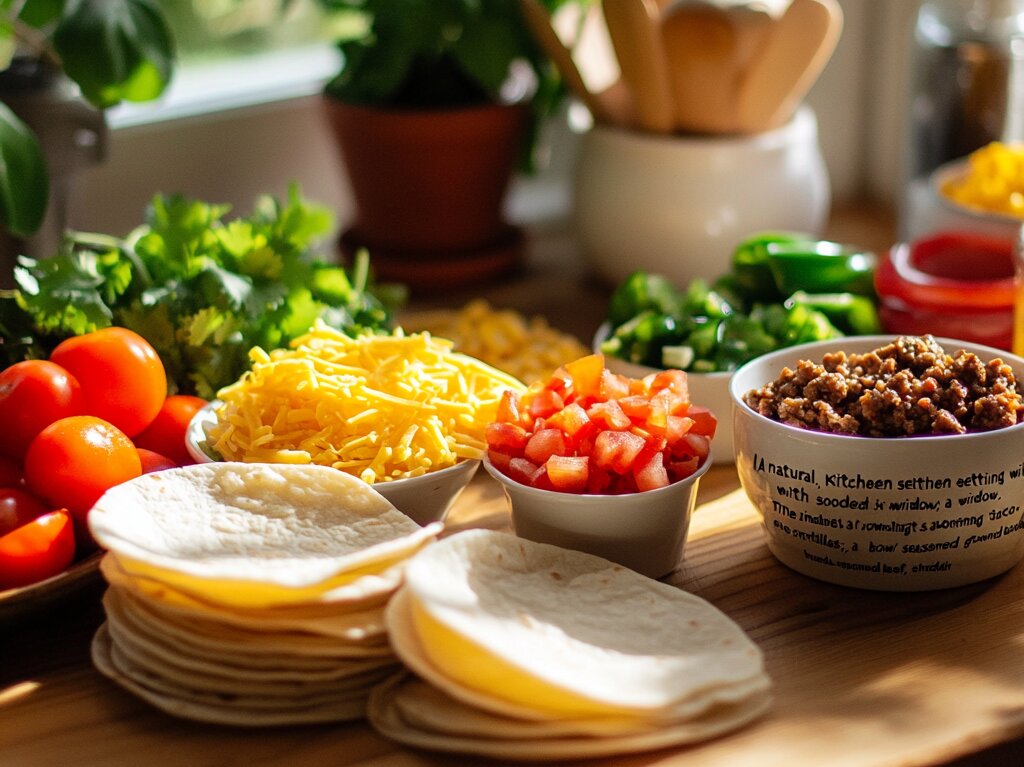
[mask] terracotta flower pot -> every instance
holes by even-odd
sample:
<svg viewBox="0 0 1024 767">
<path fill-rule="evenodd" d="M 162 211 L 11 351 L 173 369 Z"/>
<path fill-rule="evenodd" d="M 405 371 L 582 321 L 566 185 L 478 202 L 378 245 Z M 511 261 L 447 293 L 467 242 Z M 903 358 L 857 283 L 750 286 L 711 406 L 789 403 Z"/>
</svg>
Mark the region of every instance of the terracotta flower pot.
<svg viewBox="0 0 1024 767">
<path fill-rule="evenodd" d="M 458 271 L 477 279 L 507 268 L 520 239 L 503 220 L 503 203 L 515 167 L 529 114 L 524 106 L 493 105 L 447 110 L 390 110 L 350 105 L 325 96 L 327 114 L 338 143 L 356 205 L 356 219 L 342 241 L 348 247 L 367 246 L 379 275 L 426 280 L 447 265 L 449 278 L 458 280 Z M 472 265 L 481 258 L 487 266 Z"/>
</svg>

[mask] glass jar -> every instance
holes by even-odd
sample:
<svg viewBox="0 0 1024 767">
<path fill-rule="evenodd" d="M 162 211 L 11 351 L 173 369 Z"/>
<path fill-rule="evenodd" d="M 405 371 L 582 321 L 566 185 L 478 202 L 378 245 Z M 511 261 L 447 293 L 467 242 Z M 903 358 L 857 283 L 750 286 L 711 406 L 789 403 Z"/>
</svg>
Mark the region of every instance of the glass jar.
<svg viewBox="0 0 1024 767">
<path fill-rule="evenodd" d="M 945 231 L 895 245 L 880 261 L 874 278 L 879 301 L 879 316 L 886 332 L 904 335 L 931 334 L 1010 350 L 1014 334 L 1015 282 L 1015 254 L 1012 240 L 966 231 Z"/>
<path fill-rule="evenodd" d="M 1024 142 L 1024 0 L 921 0 L 918 10 L 910 59 L 911 72 L 908 121 L 907 125 L 905 181 L 906 196 L 901 221 L 901 236 L 905 239 L 925 234 L 928 209 L 936 204 L 929 181 L 932 173 L 942 165 L 965 156 L 992 141 Z"/>
</svg>

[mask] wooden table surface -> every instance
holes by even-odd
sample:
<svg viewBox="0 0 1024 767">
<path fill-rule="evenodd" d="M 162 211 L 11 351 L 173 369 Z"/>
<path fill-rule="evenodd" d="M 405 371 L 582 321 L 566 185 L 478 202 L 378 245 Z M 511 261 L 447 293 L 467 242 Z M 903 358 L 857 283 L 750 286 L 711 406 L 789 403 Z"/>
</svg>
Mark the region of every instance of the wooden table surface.
<svg viewBox="0 0 1024 767">
<path fill-rule="evenodd" d="M 770 715 L 737 733 L 697 747 L 587 762 L 594 765 L 698 767 L 803 767 L 879 767 L 1024 765 L 1024 567 L 976 586 L 921 594 L 885 594 L 853 590 L 814 581 L 779 565 L 764 546 L 759 518 L 740 489 L 732 465 L 718 465 L 703 478 L 683 565 L 666 580 L 704 597 L 735 619 L 763 649 L 777 698 Z M 350 765 L 354 767 L 395 767 L 477 763 L 473 760 L 405 749 L 375 734 L 364 724 L 245 730 L 180 721 L 156 711 L 101 676 L 88 661 L 89 642 L 104 616 L 99 601 L 104 584 L 97 582 L 44 612 L 0 623 L 0 766 L 55 765 Z M 602 318 L 608 289 L 590 278 L 566 239 L 549 233 L 534 245 L 525 274 L 475 292 L 500 305 L 546 316 L 557 326 L 587 339 Z M 481 473 L 463 494 L 449 518 L 452 530 L 470 526 L 507 528 L 507 511 L 497 483 Z M 885 247 L 892 222 L 884 213 L 861 209 L 834 217 L 830 235 L 872 247 Z M 415 308 L 461 305 L 462 296 L 417 298 Z"/>
</svg>

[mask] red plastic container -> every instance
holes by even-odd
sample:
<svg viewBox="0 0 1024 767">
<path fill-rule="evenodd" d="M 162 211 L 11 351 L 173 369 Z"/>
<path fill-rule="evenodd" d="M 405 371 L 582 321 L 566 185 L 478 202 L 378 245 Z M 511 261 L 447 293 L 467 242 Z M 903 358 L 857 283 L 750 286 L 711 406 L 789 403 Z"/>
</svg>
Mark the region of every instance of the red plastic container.
<svg viewBox="0 0 1024 767">
<path fill-rule="evenodd" d="M 881 260 L 876 271 L 875 285 L 879 298 L 880 319 L 886 332 L 917 335 L 929 334 L 979 343 L 1007 350 L 1011 348 L 1013 331 L 1014 263 L 1012 241 L 968 232 L 949 231 L 935 234 L 907 243 L 898 243 Z"/>
</svg>

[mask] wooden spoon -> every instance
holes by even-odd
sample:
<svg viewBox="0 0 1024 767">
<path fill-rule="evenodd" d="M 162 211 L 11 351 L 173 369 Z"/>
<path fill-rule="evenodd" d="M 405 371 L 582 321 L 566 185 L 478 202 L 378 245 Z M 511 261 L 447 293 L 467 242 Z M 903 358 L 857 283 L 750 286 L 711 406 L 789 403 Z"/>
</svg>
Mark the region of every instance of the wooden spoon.
<svg viewBox="0 0 1024 767">
<path fill-rule="evenodd" d="M 787 122 L 830 58 L 838 42 L 842 30 L 843 14 L 836 0 L 793 0 L 786 12 L 774 25 L 761 52 L 751 63 L 738 95 L 736 110 L 737 127 L 744 132 L 756 132 L 775 128 Z"/>
<path fill-rule="evenodd" d="M 667 133 L 675 129 L 675 119 L 666 58 L 659 27 L 659 10 L 654 0 L 603 0 L 602 10 L 623 79 L 630 90 L 632 109 L 638 127 L 649 131 Z"/>
<path fill-rule="evenodd" d="M 727 15 L 720 8 L 704 3 L 682 3 L 667 7 L 662 18 L 661 32 L 669 68 L 669 77 L 677 126 L 687 131 L 711 133 L 731 132 L 734 128 L 733 108 L 734 98 L 734 62 L 738 43 L 736 30 Z"/>
<path fill-rule="evenodd" d="M 621 121 L 621 116 L 617 116 L 606 100 L 590 91 L 583 79 L 570 51 L 561 40 L 551 23 L 550 15 L 544 6 L 537 0 L 520 0 L 521 10 L 534 38 L 552 61 L 571 91 L 589 110 L 595 122 L 608 124 Z"/>
</svg>

